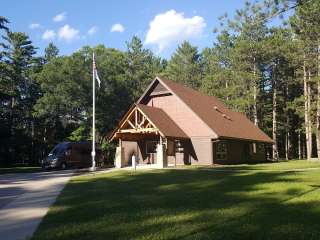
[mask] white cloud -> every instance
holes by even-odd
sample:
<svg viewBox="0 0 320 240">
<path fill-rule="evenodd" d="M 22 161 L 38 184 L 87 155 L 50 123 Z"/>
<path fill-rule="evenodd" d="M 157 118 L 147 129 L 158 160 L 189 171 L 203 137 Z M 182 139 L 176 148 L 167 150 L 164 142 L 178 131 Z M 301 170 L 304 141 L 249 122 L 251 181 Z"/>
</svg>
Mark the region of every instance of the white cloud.
<svg viewBox="0 0 320 240">
<path fill-rule="evenodd" d="M 61 13 L 55 16 L 53 19 L 54 22 L 60 22 L 66 19 L 66 12 L 62 12 L 64 13 Z"/>
<path fill-rule="evenodd" d="M 97 32 L 98 28 L 95 26 L 93 26 L 88 30 L 88 34 L 91 35 L 95 34 Z"/>
<path fill-rule="evenodd" d="M 42 39 L 47 40 L 51 40 L 55 38 L 56 34 L 53 30 L 46 30 L 42 35 Z"/>
<path fill-rule="evenodd" d="M 38 23 L 31 23 L 29 26 L 30 29 L 37 29 L 43 27 Z"/>
<path fill-rule="evenodd" d="M 70 42 L 75 39 L 78 39 L 79 37 L 79 30 L 73 28 L 67 24 L 66 24 L 58 30 L 58 35 L 59 39 L 66 40 L 64 41 Z"/>
<path fill-rule="evenodd" d="M 178 13 L 174 10 L 170 10 L 166 12 L 156 15 L 153 20 L 149 23 L 149 27 L 145 41 L 145 44 L 153 44 L 157 45 L 160 52 L 173 43 L 180 42 L 187 39 L 201 37 L 201 36 L 206 25 L 204 18 L 198 16 L 194 16 L 190 18 L 184 17 L 184 13 Z"/>
<path fill-rule="evenodd" d="M 117 23 L 112 26 L 110 31 L 113 32 L 124 32 L 125 29 L 123 25 L 119 23 Z"/>
</svg>

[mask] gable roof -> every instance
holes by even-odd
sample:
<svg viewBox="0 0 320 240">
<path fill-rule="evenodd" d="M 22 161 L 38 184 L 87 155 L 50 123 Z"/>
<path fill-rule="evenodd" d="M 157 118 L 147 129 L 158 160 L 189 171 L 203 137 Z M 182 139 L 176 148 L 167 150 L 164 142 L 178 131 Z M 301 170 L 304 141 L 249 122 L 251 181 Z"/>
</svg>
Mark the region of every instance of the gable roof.
<svg viewBox="0 0 320 240">
<path fill-rule="evenodd" d="M 162 109 L 154 107 L 147 106 L 142 104 L 133 104 L 128 111 L 123 117 L 116 128 L 113 131 L 110 135 L 109 140 L 113 140 L 116 136 L 117 131 L 119 130 L 129 115 L 137 108 L 147 117 L 158 130 L 163 137 L 185 138 L 189 138 L 188 137 L 184 132 Z"/>
<path fill-rule="evenodd" d="M 222 102 L 215 97 L 206 95 L 190 88 L 174 82 L 167 79 L 156 77 L 145 92 L 138 101 L 138 104 L 145 96 L 151 87 L 158 82 L 162 84 L 183 102 L 210 128 L 218 135 L 218 138 L 226 138 L 248 140 L 273 143 L 272 139 L 268 136 L 259 128 L 252 123 L 244 114 L 236 112 L 227 108 Z"/>
<path fill-rule="evenodd" d="M 146 114 L 146 115 L 159 130 L 164 136 L 169 137 L 184 138 L 188 138 L 188 137 L 184 132 L 162 109 L 154 107 L 147 106 L 142 104 L 137 104 L 137 106 L 142 112 Z"/>
</svg>

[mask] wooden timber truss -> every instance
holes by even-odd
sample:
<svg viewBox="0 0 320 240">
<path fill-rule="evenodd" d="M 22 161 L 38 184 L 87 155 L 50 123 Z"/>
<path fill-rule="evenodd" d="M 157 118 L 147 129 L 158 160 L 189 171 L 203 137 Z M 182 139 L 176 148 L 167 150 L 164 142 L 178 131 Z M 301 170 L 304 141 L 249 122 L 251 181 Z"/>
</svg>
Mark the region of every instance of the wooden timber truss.
<svg viewBox="0 0 320 240">
<path fill-rule="evenodd" d="M 120 126 L 117 131 L 117 133 L 124 134 L 122 133 L 137 134 L 144 134 L 151 133 L 159 135 L 158 134 L 160 133 L 159 130 L 143 112 L 142 112 L 136 105 L 124 120 Z"/>
</svg>

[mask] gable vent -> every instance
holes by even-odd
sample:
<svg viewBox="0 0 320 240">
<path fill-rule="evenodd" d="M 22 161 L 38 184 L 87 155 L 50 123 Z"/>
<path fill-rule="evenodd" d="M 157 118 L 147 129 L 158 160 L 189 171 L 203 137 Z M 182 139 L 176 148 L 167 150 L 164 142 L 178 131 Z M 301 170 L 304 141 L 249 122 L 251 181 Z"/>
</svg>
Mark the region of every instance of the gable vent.
<svg viewBox="0 0 320 240">
<path fill-rule="evenodd" d="M 212 108 L 218 112 L 222 113 L 222 111 L 217 107 L 219 106 L 215 106 Z"/>
<path fill-rule="evenodd" d="M 221 114 L 223 118 L 225 118 L 229 120 L 232 120 L 231 117 L 230 117 L 222 112 L 217 106 L 215 106 L 212 108 Z"/>
<path fill-rule="evenodd" d="M 229 115 L 223 114 L 222 115 L 223 117 L 229 120 L 232 120 L 231 117 L 227 116 Z"/>
</svg>

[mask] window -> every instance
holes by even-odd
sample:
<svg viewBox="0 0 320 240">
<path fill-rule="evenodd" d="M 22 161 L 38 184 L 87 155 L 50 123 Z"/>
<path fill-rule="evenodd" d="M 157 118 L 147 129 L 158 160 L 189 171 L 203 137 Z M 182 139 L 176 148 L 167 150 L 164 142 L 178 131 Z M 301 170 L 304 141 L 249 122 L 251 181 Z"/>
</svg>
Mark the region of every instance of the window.
<svg viewBox="0 0 320 240">
<path fill-rule="evenodd" d="M 252 154 L 256 154 L 257 152 L 257 143 L 252 143 Z"/>
<path fill-rule="evenodd" d="M 184 148 L 182 142 L 179 140 L 175 140 L 175 151 L 179 153 L 183 153 L 184 152 Z"/>
<path fill-rule="evenodd" d="M 68 143 L 61 143 L 57 145 L 56 145 L 53 150 L 48 154 L 50 155 L 59 156 L 63 154 L 67 151 L 71 149 L 70 144 Z"/>
<path fill-rule="evenodd" d="M 216 156 L 217 160 L 226 160 L 227 158 L 227 144 L 224 142 L 218 142 L 216 145 Z"/>
<path fill-rule="evenodd" d="M 146 153 L 148 154 L 152 153 L 156 153 L 157 141 L 147 141 L 146 144 Z"/>
<path fill-rule="evenodd" d="M 258 143 L 258 151 L 259 153 L 263 153 L 264 151 L 264 144 L 262 143 Z"/>
</svg>

